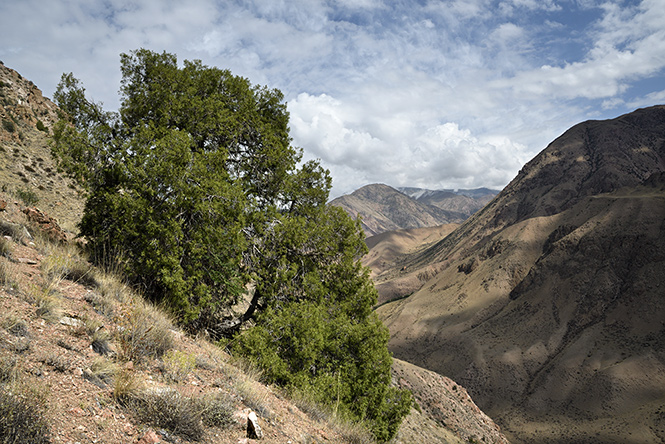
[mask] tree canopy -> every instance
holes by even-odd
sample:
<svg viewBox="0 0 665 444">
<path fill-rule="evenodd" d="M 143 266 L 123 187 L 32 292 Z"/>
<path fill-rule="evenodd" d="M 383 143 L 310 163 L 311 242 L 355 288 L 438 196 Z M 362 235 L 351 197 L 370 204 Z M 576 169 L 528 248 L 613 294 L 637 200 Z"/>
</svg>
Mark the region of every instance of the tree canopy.
<svg viewBox="0 0 665 444">
<path fill-rule="evenodd" d="M 141 49 L 121 56 L 121 104 L 118 112 L 104 111 L 102 105 L 86 98 L 84 87 L 71 73 L 63 75 L 54 97 L 68 117 L 55 126 L 52 149 L 61 166 L 87 190 L 88 196 L 80 229 L 95 262 L 118 266 L 127 278 L 150 298 L 168 306 L 187 329 L 208 331 L 214 338 L 237 333 L 236 349 L 267 369 L 269 378 L 286 386 L 310 390 L 323 403 L 335 398 L 347 416 L 366 421 L 379 439 L 389 439 L 410 406 L 410 397 L 390 387 L 390 355 L 387 350 L 387 333 L 370 308 L 376 303 L 376 292 L 359 259 L 367 251 L 360 225 L 340 209 L 326 205 L 331 184 L 330 174 L 316 162 L 302 162 L 302 151 L 292 146 L 288 126 L 289 117 L 281 91 L 251 85 L 248 80 L 221 69 L 202 65 L 200 61 L 185 61 L 181 67 L 174 55 Z M 230 319 L 227 309 L 248 293 L 249 309 Z"/>
</svg>

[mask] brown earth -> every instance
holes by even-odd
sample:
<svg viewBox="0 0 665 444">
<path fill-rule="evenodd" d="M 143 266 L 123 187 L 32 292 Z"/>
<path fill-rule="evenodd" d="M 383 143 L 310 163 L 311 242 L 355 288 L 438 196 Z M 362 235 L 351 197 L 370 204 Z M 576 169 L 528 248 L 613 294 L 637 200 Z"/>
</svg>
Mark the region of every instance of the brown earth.
<svg viewBox="0 0 665 444">
<path fill-rule="evenodd" d="M 530 162 L 498 197 L 461 227 L 435 245 L 399 263 L 414 272 L 434 267 L 440 271 L 412 295 L 377 309 L 391 332 L 390 346 L 396 357 L 449 376 L 464 385 L 480 407 L 500 424 L 512 442 L 657 442 L 665 440 L 665 292 L 665 175 L 665 106 L 642 109 L 614 120 L 585 122 L 570 129 Z"/>
</svg>

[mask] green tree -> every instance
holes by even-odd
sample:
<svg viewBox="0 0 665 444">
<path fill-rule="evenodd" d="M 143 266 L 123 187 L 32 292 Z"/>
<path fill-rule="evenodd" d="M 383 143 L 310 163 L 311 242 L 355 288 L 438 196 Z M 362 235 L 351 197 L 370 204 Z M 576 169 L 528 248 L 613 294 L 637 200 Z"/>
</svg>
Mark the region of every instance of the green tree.
<svg viewBox="0 0 665 444">
<path fill-rule="evenodd" d="M 102 105 L 86 99 L 84 88 L 72 74 L 64 74 L 53 97 L 69 117 L 54 126 L 52 149 L 61 167 L 85 187 L 89 194 L 80 228 L 95 261 L 120 266 L 128 278 L 148 296 L 169 306 L 185 326 L 193 330 L 205 329 L 215 337 L 239 333 L 243 325 L 254 325 L 240 335 L 238 348 L 268 369 L 272 363 L 252 353 L 252 342 L 284 363 L 275 367 L 274 380 L 287 386 L 310 388 L 323 403 L 335 399 L 348 416 L 367 421 L 380 439 L 387 439 L 396 426 L 407 410 L 408 396 L 389 388 L 391 359 L 387 349 L 387 333 L 370 309 L 376 301 L 376 292 L 359 259 L 366 251 L 361 226 L 340 209 L 326 205 L 331 184 L 329 173 L 316 162 L 301 163 L 303 153 L 290 144 L 287 109 L 280 91 L 252 85 L 248 80 L 197 61 L 185 61 L 180 68 L 174 55 L 141 49 L 121 56 L 121 105 L 118 112 L 104 112 Z M 249 287 L 253 288 L 247 312 L 227 320 L 223 314 Z M 293 348 L 308 341 L 308 335 L 322 340 L 294 354 Z M 309 322 L 299 324 L 307 312 L 313 316 Z M 294 332 L 283 338 L 278 328 Z M 304 362 L 311 366 L 309 371 L 298 370 Z"/>
</svg>

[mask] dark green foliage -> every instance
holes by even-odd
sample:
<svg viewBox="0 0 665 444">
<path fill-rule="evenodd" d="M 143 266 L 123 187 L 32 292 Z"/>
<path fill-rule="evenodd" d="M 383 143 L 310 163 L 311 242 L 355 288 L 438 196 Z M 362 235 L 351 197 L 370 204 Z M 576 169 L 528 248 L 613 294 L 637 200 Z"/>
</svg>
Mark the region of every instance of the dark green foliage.
<svg viewBox="0 0 665 444">
<path fill-rule="evenodd" d="M 38 402 L 36 398 L 23 390 L 19 392 L 16 387 L 11 387 L 4 385 L 0 385 L 0 444 L 45 444 L 50 442 L 48 426 L 45 420 L 43 408 Z"/>
<path fill-rule="evenodd" d="M 13 133 L 15 130 L 15 126 L 13 122 L 10 120 L 4 119 L 2 120 L 3 128 L 8 132 Z"/>
<path fill-rule="evenodd" d="M 39 131 L 47 132 L 48 134 L 48 130 L 41 120 L 37 120 L 36 127 Z"/>
<path fill-rule="evenodd" d="M 121 106 L 118 113 L 110 113 L 86 99 L 84 89 L 71 74 L 63 75 L 54 98 L 71 119 L 56 123 L 52 148 L 62 167 L 90 193 L 80 227 L 94 262 L 118 265 L 131 282 L 152 299 L 171 308 L 182 324 L 192 330 L 207 330 L 214 338 L 237 333 L 243 323 L 253 319 L 257 325 L 238 340 L 238 349 L 254 358 L 278 383 L 311 391 L 319 401 L 334 403 L 342 414 L 369 423 L 375 435 L 385 441 L 393 435 L 411 403 L 408 395 L 389 388 L 391 358 L 387 350 L 387 332 L 370 310 L 377 297 L 369 276 L 358 260 L 366 251 L 362 229 L 342 209 L 326 206 L 331 178 L 317 162 L 301 163 L 301 150 L 292 147 L 288 131 L 288 114 L 281 92 L 254 85 L 226 71 L 186 60 L 180 68 L 174 55 L 140 50 L 121 55 Z M 223 313 L 250 285 L 255 289 L 248 310 L 238 318 L 223 322 Z M 252 349 L 259 346 L 265 355 L 259 356 Z"/>
<path fill-rule="evenodd" d="M 33 190 L 18 188 L 15 193 L 17 198 L 21 200 L 26 206 L 34 206 L 39 202 L 39 198 Z"/>
</svg>

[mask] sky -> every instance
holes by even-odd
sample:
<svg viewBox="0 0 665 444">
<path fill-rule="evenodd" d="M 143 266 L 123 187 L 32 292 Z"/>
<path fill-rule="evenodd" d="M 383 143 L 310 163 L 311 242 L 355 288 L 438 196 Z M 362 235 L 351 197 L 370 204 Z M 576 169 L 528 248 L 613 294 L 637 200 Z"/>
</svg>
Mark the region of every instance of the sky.
<svg viewBox="0 0 665 444">
<path fill-rule="evenodd" d="M 501 190 L 523 166 L 570 126 L 586 120 L 614 118 L 638 108 L 665 103 L 665 0 L 441 0 L 336 0 L 175 1 L 167 0 L 23 0 L 0 2 L 0 61 L 35 83 L 50 98 L 62 74 L 71 72 L 84 83 L 88 96 L 113 111 L 119 107 L 120 54 L 140 48 L 176 54 L 179 61 L 196 59 L 249 79 L 252 83 L 282 90 L 289 108 L 292 143 L 303 149 L 305 160 L 318 159 L 333 177 L 332 198 L 372 183 L 438 189 L 487 187 Z"/>
</svg>

